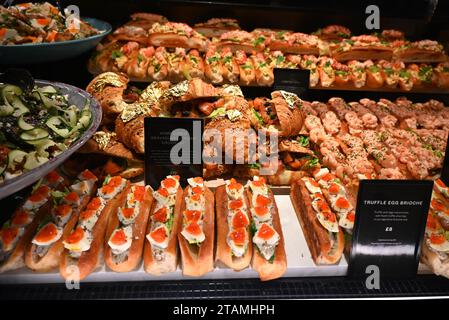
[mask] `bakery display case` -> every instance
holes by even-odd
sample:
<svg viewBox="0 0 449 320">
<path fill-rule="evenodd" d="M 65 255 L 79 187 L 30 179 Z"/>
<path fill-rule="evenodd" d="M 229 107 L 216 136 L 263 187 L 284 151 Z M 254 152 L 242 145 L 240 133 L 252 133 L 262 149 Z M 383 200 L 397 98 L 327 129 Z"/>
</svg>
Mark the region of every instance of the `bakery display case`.
<svg viewBox="0 0 449 320">
<path fill-rule="evenodd" d="M 0 295 L 2 299 L 102 298 L 138 299 L 231 298 L 235 299 L 441 297 L 449 294 L 449 162 L 446 158 L 449 117 L 449 28 L 446 3 L 438 1 L 377 1 L 375 5 L 358 1 L 262 1 L 257 4 L 243 1 L 107 1 L 82 1 L 0 6 L 0 69 L 2 73 L 0 107 L 0 203 L 5 209 L 0 218 Z M 361 275 L 354 272 L 356 263 L 377 267 L 380 277 L 372 290 L 368 284 L 369 269 Z M 187 141 L 188 155 L 179 160 L 184 148 L 176 145 L 172 129 L 195 135 Z M 404 262 L 403 272 L 392 275 L 383 268 Z M 375 187 L 378 182 L 399 187 L 388 193 Z M 80 40 L 83 50 L 66 54 Z M 51 54 L 39 63 L 43 45 Z M 426 192 L 412 193 L 413 184 Z M 7 191 L 14 182 L 21 187 Z"/>
</svg>

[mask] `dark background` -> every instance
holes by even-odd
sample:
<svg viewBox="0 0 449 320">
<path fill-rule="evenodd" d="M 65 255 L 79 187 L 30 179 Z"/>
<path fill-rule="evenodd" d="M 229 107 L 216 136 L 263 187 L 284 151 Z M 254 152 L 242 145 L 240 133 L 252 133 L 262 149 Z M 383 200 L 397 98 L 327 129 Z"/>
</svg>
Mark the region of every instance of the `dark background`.
<svg viewBox="0 0 449 320">
<path fill-rule="evenodd" d="M 227 17 L 239 19 L 242 29 L 250 31 L 256 27 L 284 28 L 302 32 L 311 32 L 321 27 L 331 24 L 341 24 L 350 28 L 354 34 L 371 33 L 365 29 L 365 8 L 371 4 L 379 5 L 381 18 L 381 29 L 396 28 L 404 31 L 409 39 L 429 38 L 441 41 L 447 46 L 449 38 L 449 1 L 439 0 L 396 1 L 390 0 L 360 0 L 288 0 L 230 1 L 179 1 L 169 0 L 163 1 L 141 0 L 62 0 L 61 5 L 65 7 L 71 4 L 79 5 L 82 16 L 98 18 L 109 22 L 115 28 L 129 20 L 129 15 L 135 12 L 152 12 L 164 15 L 170 20 L 193 24 L 214 17 Z M 409 281 L 387 281 L 381 284 L 382 289 L 375 292 L 366 289 L 363 281 L 351 281 L 343 277 L 323 278 L 288 278 L 262 283 L 257 279 L 218 280 L 214 281 L 204 280 L 186 281 L 180 282 L 160 281 L 128 283 L 99 283 L 85 284 L 83 290 L 69 291 L 60 285 L 18 286 L 11 286 L 0 288 L 0 299 L 43 299 L 140 298 L 195 298 L 213 297 L 217 298 L 230 297 L 237 299 L 260 298 L 271 299 L 331 297 L 336 298 L 360 297 L 413 296 L 447 296 L 449 291 L 448 281 L 443 278 L 430 275 L 417 277 Z M 91 52 L 82 56 L 68 60 L 36 65 L 25 65 L 15 66 L 28 68 L 36 78 L 65 82 L 85 89 L 92 77 L 87 71 L 86 64 Z M 375 99 L 377 93 L 316 91 L 311 98 L 325 100 L 333 95 L 354 99 L 363 95 Z M 1 208 L 0 223 L 8 218 L 19 198 L 18 195 L 0 201 Z M 412 100 L 425 100 L 437 96 L 408 94 Z M 0 72 L 6 68 L 0 61 Z M 391 95 L 382 93 L 377 96 L 388 97 Z M 255 95 L 262 91 L 252 88 Z M 21 0 L 13 3 L 26 2 Z"/>
<path fill-rule="evenodd" d="M 59 2 L 63 9 L 71 4 L 78 5 L 82 16 L 98 18 L 110 22 L 114 29 L 128 21 L 131 14 L 137 12 L 150 12 L 162 14 L 172 21 L 184 22 L 191 25 L 216 17 L 228 17 L 238 19 L 242 29 L 250 31 L 257 27 L 283 28 L 303 32 L 312 32 L 321 27 L 331 24 L 340 24 L 350 28 L 354 34 L 369 33 L 373 32 L 365 29 L 366 7 L 372 3 L 380 7 L 381 29 L 396 28 L 404 31 L 409 39 L 420 39 L 427 38 L 439 40 L 449 49 L 449 0 L 416 0 L 412 1 L 402 0 L 341 0 L 337 1 L 323 0 L 265 0 L 253 1 L 233 0 L 227 1 L 161 0 L 63 0 Z M 10 67 L 19 67 L 29 69 L 35 78 L 64 82 L 84 89 L 93 77 L 88 73 L 86 64 L 92 52 L 88 53 L 72 59 L 48 63 L 29 65 L 2 65 L 0 60 L 0 72 Z M 373 99 L 385 98 L 394 99 L 398 94 L 356 91 L 309 90 L 300 97 L 307 99 L 326 101 L 333 96 L 340 96 L 349 101 L 365 97 Z M 413 101 L 426 101 L 431 98 L 439 99 L 449 104 L 449 95 L 421 94 L 408 93 L 407 96 Z M 270 92 L 270 88 L 254 87 L 242 88 L 246 97 L 263 96 Z M 0 205 L 4 208 L 6 212 L 11 213 L 16 204 L 13 196 L 0 201 Z M 2 214 L 0 218 L 0 223 L 8 218 L 9 214 Z M 15 195 L 16 198 L 25 192 L 25 190 Z M 57 0 L 47 0 L 55 5 Z M 26 0 L 13 1 L 18 4 Z"/>
</svg>

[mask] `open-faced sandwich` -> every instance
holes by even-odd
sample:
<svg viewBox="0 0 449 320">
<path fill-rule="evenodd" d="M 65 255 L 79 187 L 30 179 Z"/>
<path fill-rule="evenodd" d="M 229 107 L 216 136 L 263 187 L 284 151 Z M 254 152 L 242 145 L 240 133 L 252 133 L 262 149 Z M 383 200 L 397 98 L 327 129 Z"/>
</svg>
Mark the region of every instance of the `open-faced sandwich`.
<svg viewBox="0 0 449 320">
<path fill-rule="evenodd" d="M 284 245 L 284 238 L 281 226 L 280 218 L 276 203 L 272 192 L 262 177 L 255 176 L 252 181 L 248 181 L 245 189 L 246 205 L 250 211 L 251 219 L 252 241 L 254 245 L 253 250 L 252 266 L 259 274 L 260 279 L 263 281 L 272 280 L 280 277 L 285 273 L 287 266 L 287 260 Z"/>
<path fill-rule="evenodd" d="M 181 207 L 183 192 L 179 182 L 179 176 L 167 176 L 161 183 L 159 189 L 153 192 L 154 199 L 146 232 L 146 237 L 144 253 L 144 270 L 150 274 L 159 275 L 163 273 L 172 272 L 176 270 L 178 263 L 178 234 L 182 224 Z"/>
</svg>

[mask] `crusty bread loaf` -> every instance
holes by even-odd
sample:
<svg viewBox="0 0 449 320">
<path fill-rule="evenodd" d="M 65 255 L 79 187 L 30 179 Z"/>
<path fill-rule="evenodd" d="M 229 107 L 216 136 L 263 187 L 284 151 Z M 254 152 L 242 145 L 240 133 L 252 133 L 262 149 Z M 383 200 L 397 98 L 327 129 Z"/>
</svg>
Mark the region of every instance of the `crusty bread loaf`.
<svg viewBox="0 0 449 320">
<path fill-rule="evenodd" d="M 159 275 L 163 273 L 173 272 L 176 270 L 178 263 L 178 234 L 180 230 L 182 222 L 182 218 L 181 207 L 183 199 L 183 191 L 180 186 L 176 195 L 176 200 L 174 210 L 174 218 L 168 246 L 164 251 L 164 260 L 156 260 L 153 255 L 152 247 L 149 241 L 145 239 L 144 256 L 144 270 L 148 273 L 155 275 Z M 156 208 L 156 201 L 154 201 L 152 206 L 147 229 L 147 234 L 151 231 L 152 225 L 151 216 L 153 215 Z"/>
<path fill-rule="evenodd" d="M 227 237 L 230 229 L 228 223 L 227 217 L 229 213 L 227 205 L 228 201 L 226 191 L 226 187 L 223 185 L 218 187 L 215 191 L 216 215 L 216 227 L 217 231 L 216 252 L 216 261 L 220 261 L 237 272 L 248 267 L 251 261 L 253 248 L 252 247 L 252 241 L 250 240 L 248 244 L 248 248 L 245 254 L 241 257 L 236 257 L 232 255 L 232 251 L 227 242 Z"/>
<path fill-rule="evenodd" d="M 181 258 L 183 274 L 189 276 L 201 276 L 213 270 L 214 266 L 214 247 L 215 241 L 214 237 L 215 231 L 214 196 L 212 192 L 209 188 L 205 187 L 205 208 L 203 224 L 203 231 L 205 235 L 205 239 L 200 246 L 194 245 L 190 245 L 180 232 L 178 234 L 178 238 L 181 254 Z M 184 198 L 187 196 L 190 185 L 184 191 L 183 199 L 181 207 L 181 213 L 185 210 L 186 206 Z"/>
<path fill-rule="evenodd" d="M 24 258 L 25 252 L 27 246 L 31 241 L 36 232 L 39 225 L 42 219 L 51 207 L 50 201 L 47 201 L 36 213 L 33 220 L 25 229 L 24 233 L 18 241 L 15 247 L 10 255 L 0 266 L 0 273 L 5 272 L 10 270 L 14 270 L 25 266 L 25 262 Z"/>
<path fill-rule="evenodd" d="M 83 210 L 90 200 L 90 196 L 86 195 L 83 198 L 81 203 L 76 210 L 73 211 L 71 216 L 69 220 L 64 227 L 62 235 L 60 239 L 51 245 L 51 247 L 43 257 L 39 258 L 34 253 L 37 246 L 30 241 L 27 246 L 25 254 L 25 263 L 27 267 L 34 271 L 39 272 L 46 272 L 56 268 L 60 265 L 61 255 L 64 249 L 63 241 L 71 232 L 75 226 L 78 220 L 79 213 Z M 50 214 L 50 207 L 46 214 Z"/>
<path fill-rule="evenodd" d="M 118 212 L 111 215 L 106 233 L 104 248 L 105 252 L 104 257 L 106 265 L 112 270 L 116 272 L 128 272 L 133 270 L 140 264 L 145 241 L 145 234 L 149 216 L 151 207 L 153 202 L 153 199 L 151 191 L 147 190 L 142 203 L 140 204 L 139 213 L 135 219 L 132 228 L 132 244 L 128 251 L 128 256 L 126 260 L 119 263 L 116 263 L 113 258 L 111 247 L 108 245 L 108 241 L 115 229 L 119 226 L 120 222 L 118 216 Z M 131 192 L 131 188 L 128 192 Z"/>
<path fill-rule="evenodd" d="M 273 193 L 269 189 L 269 196 L 271 199 L 273 205 L 271 211 L 273 227 L 276 231 L 280 238 L 275 250 L 273 261 L 268 261 L 260 254 L 258 249 L 254 247 L 252 261 L 252 267 L 259 273 L 260 281 L 266 281 L 276 279 L 282 276 L 285 272 L 287 268 L 287 261 L 283 234 L 278 210 Z M 246 193 L 246 201 L 249 209 L 251 206 L 252 194 L 250 188 L 247 188 Z"/>
<path fill-rule="evenodd" d="M 329 231 L 324 228 L 319 222 L 313 209 L 310 196 L 305 184 L 302 180 L 297 180 L 292 184 L 290 196 L 294 208 L 303 231 L 304 236 L 306 240 L 313 259 L 316 264 L 335 264 L 340 260 L 344 249 L 344 236 L 340 226 L 337 236 L 337 248 L 331 253 L 332 247 L 331 240 L 329 237 Z"/>
<path fill-rule="evenodd" d="M 61 256 L 60 273 L 63 278 L 71 280 L 82 280 L 92 273 L 97 267 L 101 265 L 103 256 L 103 248 L 106 230 L 108 223 L 111 214 L 115 214 L 117 208 L 123 205 L 126 200 L 126 196 L 130 187 L 129 181 L 127 180 L 125 188 L 112 199 L 108 200 L 92 230 L 93 239 L 90 245 L 90 249 L 88 251 L 82 252 L 80 257 L 76 259 L 74 264 L 71 264 L 70 260 L 73 259 L 69 256 L 69 252 L 66 248 Z M 77 272 L 73 271 L 77 268 Z"/>
</svg>

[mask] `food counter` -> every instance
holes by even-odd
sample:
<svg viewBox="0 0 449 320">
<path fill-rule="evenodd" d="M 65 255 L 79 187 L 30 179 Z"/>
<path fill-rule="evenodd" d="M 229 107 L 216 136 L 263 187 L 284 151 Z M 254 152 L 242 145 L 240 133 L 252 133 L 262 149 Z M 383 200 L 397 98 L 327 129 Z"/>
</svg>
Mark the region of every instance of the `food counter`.
<svg viewBox="0 0 449 320">
<path fill-rule="evenodd" d="M 52 61 L 39 64 L 41 60 L 5 58 L 0 68 L 26 68 L 35 78 L 68 83 L 79 88 L 64 89 L 70 103 L 60 106 L 57 95 L 39 79 L 27 98 L 16 92 L 22 88 L 11 78 L 2 81 L 17 89 L 6 90 L 2 100 L 12 111 L 2 115 L 2 126 L 18 121 L 19 132 L 4 128 L 8 163 L 0 181 L 0 192 L 8 212 L 2 216 L 0 284 L 5 289 L 0 297 L 41 298 L 37 288 L 55 292 L 53 297 L 154 298 L 206 297 L 263 298 L 377 297 L 444 296 L 449 292 L 447 261 L 448 244 L 446 215 L 449 210 L 449 193 L 443 176 L 449 119 L 449 84 L 447 24 L 442 17 L 445 4 L 433 5 L 419 1 L 399 16 L 393 6 L 382 6 L 382 28 L 374 33 L 364 27 L 365 14 L 359 5 L 324 10 L 323 3 L 298 5 L 292 2 L 224 3 L 209 4 L 193 1 L 159 1 L 148 5 L 110 1 L 107 12 L 97 11 L 99 4 L 77 0 L 81 15 L 106 20 L 112 25 L 82 20 L 82 32 L 73 39 L 70 27 L 66 33 L 50 29 L 60 7 L 44 6 L 45 17 L 26 16 L 29 4 L 16 7 L 22 17 L 9 8 L 10 19 L 23 19 L 37 30 L 15 30 L 3 20 L 3 45 L 19 50 L 21 46 L 53 46 L 82 40 L 86 49 L 75 57 L 62 53 Z M 426 226 L 422 225 L 423 238 L 415 245 L 422 251 L 417 273 L 412 279 L 381 279 L 381 290 L 367 290 L 362 280 L 347 276 L 359 185 L 365 180 L 435 180 Z M 180 176 L 176 185 L 185 188 L 181 197 L 164 185 L 179 172 L 167 172 L 157 185 L 143 187 L 145 178 L 156 167 L 148 165 L 150 150 L 145 150 L 148 127 L 144 123 L 148 117 L 204 119 L 204 129 L 252 129 L 280 137 L 278 168 L 264 177 L 264 162 L 243 152 L 244 163 L 216 165 L 205 161 L 201 175 L 206 183 L 187 180 L 198 175 Z M 76 264 L 81 270 L 83 293 L 65 289 L 66 283 L 74 280 L 66 269 Z M 30 152 L 50 152 L 38 142 L 47 138 L 59 148 L 31 167 Z M 305 81 L 305 87 L 275 78 L 276 69 L 287 69 Z M 32 110 L 36 100 L 42 103 L 46 123 L 17 106 L 16 97 Z M 174 243 L 175 269 L 154 271 L 153 264 L 163 263 L 172 249 L 166 240 Z M 37 177 L 8 192 L 8 183 L 27 175 Z M 239 210 L 219 205 L 224 200 L 246 202 Z M 201 209 L 190 202 L 197 191 L 202 202 Z M 202 246 L 210 240 L 207 258 L 200 258 Z M 204 150 L 217 154 L 211 140 L 204 143 Z M 215 19 L 213 6 L 221 7 L 223 20 Z M 329 19 L 325 26 L 312 18 L 323 14 Z M 228 249 L 232 263 L 221 257 L 223 245 Z M 239 268 L 233 263 L 246 256 L 250 258 Z M 93 255 L 86 271 L 81 259 Z M 91 98 L 89 107 L 74 96 Z M 231 146 L 231 159 L 236 160 L 239 150 Z M 259 140 L 256 144 L 258 150 L 270 147 Z M 172 213 L 167 216 L 157 216 L 165 207 Z M 146 200 L 132 200 L 144 191 Z M 237 196 L 229 190 L 230 185 L 240 190 Z M 72 103 L 80 113 L 68 113 Z M 135 267 L 125 265 L 128 258 L 136 263 Z M 20 157 L 9 152 L 20 148 Z M 226 198 L 218 198 L 220 187 Z M 50 167 L 40 162 L 58 163 Z M 47 112 L 54 118 L 48 124 Z M 17 136 L 27 139 L 18 144 Z M 52 181 L 56 173 L 62 180 Z M 237 212 L 241 221 L 234 222 Z"/>
</svg>

